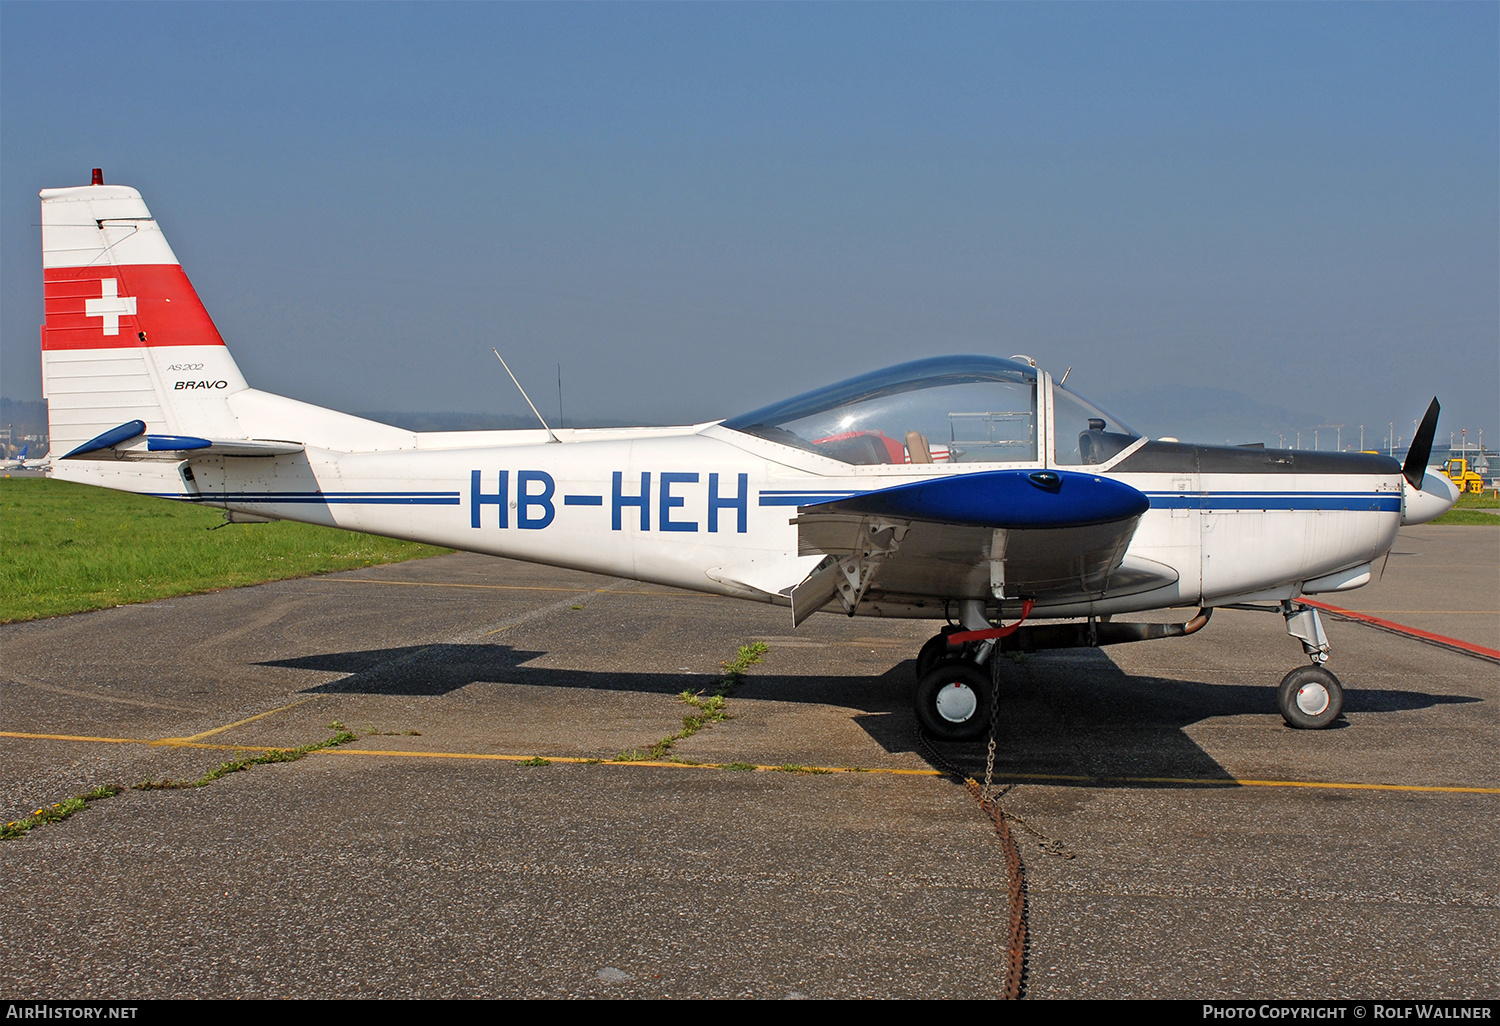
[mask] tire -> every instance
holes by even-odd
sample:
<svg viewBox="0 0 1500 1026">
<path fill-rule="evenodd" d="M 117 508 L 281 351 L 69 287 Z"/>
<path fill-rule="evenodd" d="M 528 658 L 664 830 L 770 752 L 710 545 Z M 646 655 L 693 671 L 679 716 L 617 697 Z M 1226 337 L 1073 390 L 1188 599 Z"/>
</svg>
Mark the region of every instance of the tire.
<svg viewBox="0 0 1500 1026">
<path fill-rule="evenodd" d="M 1343 702 L 1343 689 L 1337 678 L 1322 666 L 1302 666 L 1290 672 L 1282 681 L 1278 693 L 1278 705 L 1285 722 L 1291 727 L 1298 729 L 1324 729 L 1331 725 L 1341 714 Z"/>
<path fill-rule="evenodd" d="M 920 726 L 934 739 L 942 741 L 968 741 L 982 736 L 989 724 L 992 687 L 989 672 L 967 661 L 949 663 L 941 663 L 920 680 L 915 693 L 915 713 Z"/>
<path fill-rule="evenodd" d="M 920 649 L 915 661 L 915 675 L 919 682 L 940 663 L 952 658 L 961 658 L 962 647 L 950 648 L 946 640 L 949 634 L 956 632 L 962 628 L 949 626 L 944 628 L 942 632 L 927 641 Z"/>
</svg>

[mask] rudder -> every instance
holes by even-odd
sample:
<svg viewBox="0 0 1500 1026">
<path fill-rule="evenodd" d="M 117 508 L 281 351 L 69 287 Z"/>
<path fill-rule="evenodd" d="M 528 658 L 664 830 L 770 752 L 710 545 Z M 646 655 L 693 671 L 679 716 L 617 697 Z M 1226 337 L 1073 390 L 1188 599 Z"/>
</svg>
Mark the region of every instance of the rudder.
<svg viewBox="0 0 1500 1026">
<path fill-rule="evenodd" d="M 47 399 L 51 450 L 57 457 L 104 432 L 131 420 L 142 420 L 152 432 L 240 438 L 244 434 L 226 399 L 248 387 L 224 342 L 139 193 L 130 187 L 104 185 L 98 171 L 91 186 L 41 191 L 45 322 L 41 330 L 43 395 Z"/>
</svg>

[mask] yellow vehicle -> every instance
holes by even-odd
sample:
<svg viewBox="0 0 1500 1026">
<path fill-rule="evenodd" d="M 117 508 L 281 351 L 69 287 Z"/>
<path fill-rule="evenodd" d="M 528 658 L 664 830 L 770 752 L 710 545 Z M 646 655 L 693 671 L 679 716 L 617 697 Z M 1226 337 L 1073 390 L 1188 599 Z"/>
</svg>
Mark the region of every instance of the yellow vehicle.
<svg viewBox="0 0 1500 1026">
<path fill-rule="evenodd" d="M 1483 480 L 1480 475 L 1469 469 L 1469 460 L 1455 457 L 1446 461 L 1443 467 L 1443 473 L 1463 492 L 1478 494 L 1482 492 L 1484 488 Z"/>
</svg>

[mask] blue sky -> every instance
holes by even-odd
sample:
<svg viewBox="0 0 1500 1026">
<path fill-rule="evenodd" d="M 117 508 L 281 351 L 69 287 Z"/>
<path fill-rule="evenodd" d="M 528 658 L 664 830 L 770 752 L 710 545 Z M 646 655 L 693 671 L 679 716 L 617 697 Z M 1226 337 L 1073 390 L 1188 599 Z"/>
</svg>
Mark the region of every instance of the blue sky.
<svg viewBox="0 0 1500 1026">
<path fill-rule="evenodd" d="M 1161 389 L 1230 389 L 1306 422 L 1409 425 L 1435 393 L 1445 402 L 1440 435 L 1464 425 L 1500 443 L 1500 7 L 1493 4 L 823 4 L 248 4 L 1 4 L 0 18 L 0 390 L 13 399 L 39 396 L 39 188 L 86 183 L 89 167 L 142 191 L 253 385 L 338 408 L 526 412 L 489 350 L 493 344 L 553 407 L 560 363 L 569 415 L 665 422 L 709 419 L 903 359 L 949 352 L 1025 353 L 1159 433 L 1173 428 Z"/>
</svg>

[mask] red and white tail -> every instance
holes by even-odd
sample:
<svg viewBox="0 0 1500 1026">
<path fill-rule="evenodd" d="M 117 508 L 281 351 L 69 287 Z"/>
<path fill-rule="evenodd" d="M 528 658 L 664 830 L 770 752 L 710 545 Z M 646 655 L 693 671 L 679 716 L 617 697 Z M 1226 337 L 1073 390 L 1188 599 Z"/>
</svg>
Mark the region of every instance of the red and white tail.
<svg viewBox="0 0 1500 1026">
<path fill-rule="evenodd" d="M 414 445 L 412 433 L 249 388 L 214 324 L 137 190 L 104 184 L 96 168 L 93 185 L 41 191 L 45 318 L 41 333 L 43 393 L 47 400 L 54 473 L 92 482 L 88 468 L 56 461 L 86 443 L 141 435 L 190 436 L 196 439 L 290 439 L 343 452 Z"/>
<path fill-rule="evenodd" d="M 226 399 L 248 386 L 139 192 L 129 187 L 96 184 L 41 191 L 45 313 L 41 342 L 44 397 L 48 400 L 51 452 L 58 456 L 126 421 L 139 420 L 158 433 L 234 437 L 243 435 Z"/>
</svg>

